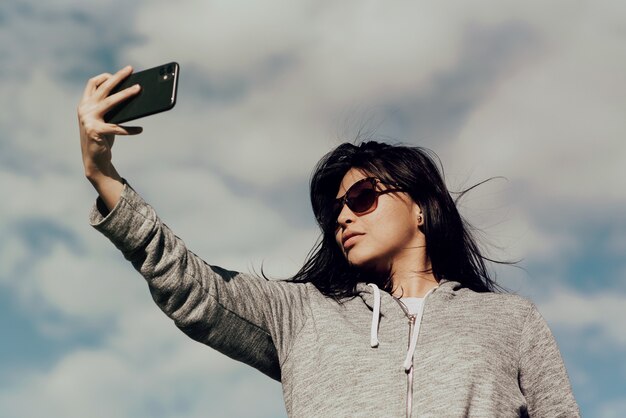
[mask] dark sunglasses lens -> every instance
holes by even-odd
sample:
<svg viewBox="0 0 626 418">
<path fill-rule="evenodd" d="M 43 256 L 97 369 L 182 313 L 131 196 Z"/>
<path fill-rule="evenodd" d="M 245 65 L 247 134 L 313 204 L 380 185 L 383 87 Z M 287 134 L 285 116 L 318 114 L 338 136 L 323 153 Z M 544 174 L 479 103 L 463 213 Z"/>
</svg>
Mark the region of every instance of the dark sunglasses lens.
<svg viewBox="0 0 626 418">
<path fill-rule="evenodd" d="M 336 227 L 338 218 L 343 208 L 344 204 L 348 206 L 350 210 L 356 214 L 362 214 L 370 210 L 375 204 L 378 194 L 375 189 L 375 181 L 371 178 L 367 178 L 357 182 L 349 188 L 344 198 L 337 199 L 333 202 L 331 210 L 322 212 L 320 222 L 326 227 Z"/>
<path fill-rule="evenodd" d="M 368 211 L 374 204 L 376 200 L 377 194 L 374 188 L 374 184 L 368 181 L 365 181 L 360 184 L 350 189 L 346 201 L 349 208 L 356 214 Z"/>
<path fill-rule="evenodd" d="M 341 200 L 337 200 L 333 203 L 332 212 L 330 213 L 330 217 L 333 223 L 336 223 L 338 217 L 343 207 L 343 201 Z"/>
</svg>

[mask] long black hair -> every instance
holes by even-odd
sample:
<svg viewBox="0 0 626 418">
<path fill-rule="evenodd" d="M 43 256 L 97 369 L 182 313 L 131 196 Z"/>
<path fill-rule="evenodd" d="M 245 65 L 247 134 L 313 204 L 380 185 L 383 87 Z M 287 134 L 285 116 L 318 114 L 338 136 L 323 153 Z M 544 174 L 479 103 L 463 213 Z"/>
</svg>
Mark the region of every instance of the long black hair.
<svg viewBox="0 0 626 418">
<path fill-rule="evenodd" d="M 335 240 L 336 221 L 330 213 L 340 184 L 346 172 L 352 168 L 359 169 L 379 179 L 385 184 L 392 184 L 407 193 L 423 211 L 424 221 L 421 228 L 426 240 L 426 254 L 430 261 L 434 277 L 438 280 L 453 280 L 470 289 L 480 292 L 490 292 L 503 290 L 493 281 L 485 261 L 493 261 L 483 256 L 471 232 L 471 227 L 461 216 L 453 199 L 444 182 L 442 171 L 435 162 L 439 160 L 435 153 L 425 148 L 389 144 L 373 141 L 366 141 L 359 144 L 343 143 L 324 156 L 315 167 L 310 183 L 310 194 L 313 211 L 321 231 L 321 236 L 302 267 L 290 280 L 297 282 L 311 282 L 325 295 L 339 299 L 356 295 L 356 285 L 360 282 L 374 282 L 389 292 L 393 290 L 390 275 L 378 275 L 349 265 Z"/>
</svg>

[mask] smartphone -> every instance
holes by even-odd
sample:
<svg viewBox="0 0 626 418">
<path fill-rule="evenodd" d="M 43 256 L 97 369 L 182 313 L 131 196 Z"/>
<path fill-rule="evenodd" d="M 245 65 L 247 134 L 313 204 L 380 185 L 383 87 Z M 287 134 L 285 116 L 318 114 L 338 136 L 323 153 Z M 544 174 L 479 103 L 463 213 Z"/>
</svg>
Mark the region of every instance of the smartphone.
<svg viewBox="0 0 626 418">
<path fill-rule="evenodd" d="M 119 124 L 154 114 L 172 109 L 176 102 L 177 89 L 179 70 L 179 65 L 175 62 L 171 62 L 166 64 L 131 74 L 114 88 L 110 94 L 113 94 L 138 83 L 141 87 L 141 91 L 135 96 L 119 104 L 105 114 L 104 120 L 109 123 Z"/>
</svg>

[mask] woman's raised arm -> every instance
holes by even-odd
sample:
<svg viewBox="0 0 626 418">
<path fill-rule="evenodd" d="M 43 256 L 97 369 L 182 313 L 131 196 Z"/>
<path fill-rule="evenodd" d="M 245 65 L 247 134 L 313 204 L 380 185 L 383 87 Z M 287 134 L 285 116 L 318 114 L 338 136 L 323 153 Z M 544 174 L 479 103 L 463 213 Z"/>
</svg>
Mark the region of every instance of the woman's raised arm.
<svg viewBox="0 0 626 418">
<path fill-rule="evenodd" d="M 141 133 L 140 127 L 126 127 L 105 122 L 104 115 L 117 104 L 140 92 L 136 85 L 111 95 L 112 89 L 132 72 L 132 67 L 127 67 L 114 74 L 101 74 L 89 80 L 78 108 L 78 115 L 82 155 L 85 175 L 100 195 L 91 212 L 90 220 L 92 225 L 112 242 L 145 278 L 156 303 L 187 335 L 259 370 L 278 381 L 281 377 L 280 360 L 286 358 L 295 336 L 303 325 L 309 312 L 302 307 L 309 303 L 306 285 L 272 281 L 251 275 L 226 270 L 206 263 L 187 248 L 185 244 L 159 219 L 156 213 L 130 186 L 125 184 L 113 165 L 111 151 L 115 135 L 131 135 Z"/>
<path fill-rule="evenodd" d="M 133 86 L 109 96 L 112 89 L 125 78 L 132 73 L 132 67 L 127 66 L 113 75 L 106 73 L 101 74 L 90 79 L 87 84 L 77 110 L 79 126 L 81 147 L 85 175 L 94 187 L 109 210 L 113 208 L 119 200 L 123 187 L 122 179 L 113 165 L 111 151 L 114 141 L 115 135 L 132 135 L 141 133 L 142 127 L 126 127 L 105 122 L 104 115 L 116 105 L 138 93 L 141 88 L 137 85 Z"/>
</svg>

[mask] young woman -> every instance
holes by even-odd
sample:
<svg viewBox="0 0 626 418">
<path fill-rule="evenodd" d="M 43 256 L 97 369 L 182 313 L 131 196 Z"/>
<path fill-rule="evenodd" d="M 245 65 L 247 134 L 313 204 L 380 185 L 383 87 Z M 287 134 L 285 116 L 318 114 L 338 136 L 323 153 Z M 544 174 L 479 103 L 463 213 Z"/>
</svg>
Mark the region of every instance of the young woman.
<svg viewBox="0 0 626 418">
<path fill-rule="evenodd" d="M 81 144 L 85 174 L 100 195 L 91 213 L 91 224 L 117 246 L 147 281 L 156 303 L 187 335 L 257 369 L 282 383 L 287 412 L 290 417 L 458 417 L 469 416 L 526 417 L 580 416 L 555 339 L 533 304 L 521 297 L 499 292 L 490 278 L 481 255 L 458 212 L 435 164 L 424 149 L 367 142 L 358 146 L 344 143 L 326 155 L 316 167 L 311 183 L 311 200 L 323 237 L 299 273 L 289 281 L 274 281 L 209 265 L 192 253 L 159 219 L 153 209 L 121 178 L 110 161 L 114 135 L 140 133 L 140 128 L 125 128 L 103 122 L 103 116 L 111 107 L 139 91 L 133 87 L 108 97 L 112 88 L 132 71 L 128 66 L 114 75 L 103 74 L 90 79 L 78 109 Z"/>
</svg>

